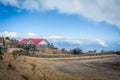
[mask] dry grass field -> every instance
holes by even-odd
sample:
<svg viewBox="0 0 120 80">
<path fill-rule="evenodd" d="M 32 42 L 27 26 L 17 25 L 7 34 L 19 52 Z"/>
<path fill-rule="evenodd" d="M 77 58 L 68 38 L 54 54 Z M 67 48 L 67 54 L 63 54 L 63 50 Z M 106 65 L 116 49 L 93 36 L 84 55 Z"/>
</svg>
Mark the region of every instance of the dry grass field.
<svg viewBox="0 0 120 80">
<path fill-rule="evenodd" d="M 34 57 L 34 58 L 23 56 L 14 56 L 10 53 L 5 53 L 3 56 L 3 60 L 0 60 L 0 80 L 107 80 L 107 79 L 100 77 L 86 77 L 78 76 L 70 74 L 64 73 L 58 70 L 53 67 L 51 67 L 50 62 L 51 64 L 52 60 L 39 59 Z"/>
</svg>

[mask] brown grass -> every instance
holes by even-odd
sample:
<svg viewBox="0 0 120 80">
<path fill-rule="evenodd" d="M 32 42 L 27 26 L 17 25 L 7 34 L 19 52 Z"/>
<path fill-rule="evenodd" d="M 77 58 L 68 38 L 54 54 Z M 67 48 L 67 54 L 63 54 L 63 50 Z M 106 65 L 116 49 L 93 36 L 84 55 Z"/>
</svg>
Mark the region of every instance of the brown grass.
<svg viewBox="0 0 120 80">
<path fill-rule="evenodd" d="M 33 58 L 29 58 L 24 56 L 18 56 L 14 58 L 12 54 L 8 53 L 5 53 L 5 55 L 3 55 L 3 60 L 0 60 L 0 80 L 105 80 L 107 79 L 99 78 L 87 78 L 76 76 L 71 75 L 62 73 L 62 72 L 56 70 L 51 68 L 48 64 L 50 62 L 47 60 L 42 60 Z"/>
</svg>

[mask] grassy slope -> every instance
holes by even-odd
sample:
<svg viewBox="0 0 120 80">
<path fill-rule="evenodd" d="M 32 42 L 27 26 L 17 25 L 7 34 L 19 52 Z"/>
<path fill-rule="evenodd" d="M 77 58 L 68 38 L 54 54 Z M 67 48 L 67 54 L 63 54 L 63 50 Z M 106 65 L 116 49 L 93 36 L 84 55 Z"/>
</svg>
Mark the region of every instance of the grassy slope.
<svg viewBox="0 0 120 80">
<path fill-rule="evenodd" d="M 95 78 L 86 78 L 75 76 L 70 75 L 62 73 L 62 72 L 57 71 L 54 69 L 50 68 L 48 64 L 50 62 L 47 60 L 41 60 L 33 58 L 30 58 L 23 56 L 14 57 L 12 54 L 8 53 L 7 53 L 3 56 L 3 60 L 0 60 L 0 80 L 105 80 L 107 79 Z"/>
</svg>

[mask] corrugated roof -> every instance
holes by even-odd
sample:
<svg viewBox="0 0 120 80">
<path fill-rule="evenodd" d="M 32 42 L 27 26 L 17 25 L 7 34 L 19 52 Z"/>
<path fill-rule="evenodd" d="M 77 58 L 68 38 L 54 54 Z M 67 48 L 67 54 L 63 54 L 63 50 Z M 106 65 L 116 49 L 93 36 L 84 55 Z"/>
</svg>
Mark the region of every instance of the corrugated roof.
<svg viewBox="0 0 120 80">
<path fill-rule="evenodd" d="M 45 39 L 30 39 L 34 44 L 36 46 L 43 40 Z"/>
<path fill-rule="evenodd" d="M 26 44 L 28 40 L 29 39 L 24 39 L 17 44 Z"/>
<path fill-rule="evenodd" d="M 29 41 L 27 40 L 31 40 L 36 47 L 40 42 L 42 42 L 44 40 L 48 43 L 48 41 L 44 39 L 40 39 L 31 38 L 29 39 L 24 39 L 17 44 L 25 44 Z"/>
</svg>

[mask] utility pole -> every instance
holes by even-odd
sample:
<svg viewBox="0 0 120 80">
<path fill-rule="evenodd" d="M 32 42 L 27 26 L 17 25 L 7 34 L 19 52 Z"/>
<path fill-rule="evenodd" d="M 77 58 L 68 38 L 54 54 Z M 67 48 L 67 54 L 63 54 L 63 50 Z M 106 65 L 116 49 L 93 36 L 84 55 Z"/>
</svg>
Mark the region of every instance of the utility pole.
<svg viewBox="0 0 120 80">
<path fill-rule="evenodd" d="M 6 46 L 4 35 L 2 35 L 3 46 Z"/>
</svg>

